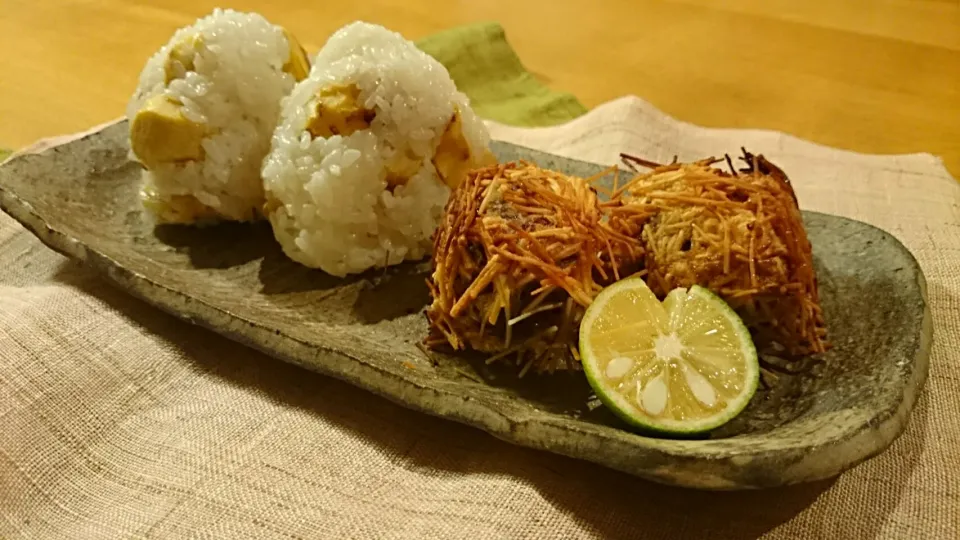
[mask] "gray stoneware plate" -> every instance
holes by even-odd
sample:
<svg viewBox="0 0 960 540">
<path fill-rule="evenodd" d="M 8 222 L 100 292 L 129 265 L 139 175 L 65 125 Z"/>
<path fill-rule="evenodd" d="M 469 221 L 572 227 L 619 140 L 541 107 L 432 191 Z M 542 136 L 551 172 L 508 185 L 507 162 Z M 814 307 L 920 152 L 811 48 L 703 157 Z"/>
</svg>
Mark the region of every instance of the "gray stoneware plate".
<svg viewBox="0 0 960 540">
<path fill-rule="evenodd" d="M 82 261 L 125 290 L 173 314 L 286 361 L 339 378 L 411 408 L 475 426 L 509 442 L 588 460 L 654 481 L 704 489 L 740 489 L 770 487 L 832 477 L 881 452 L 902 432 L 927 375 L 932 330 L 921 269 L 906 248 L 885 232 L 855 221 L 808 211 L 804 217 L 814 251 L 830 338 L 835 347 L 819 368 L 802 375 L 783 376 L 774 388 L 760 391 L 743 414 L 705 440 L 652 439 L 630 432 L 605 409 L 588 407 L 591 391 L 580 372 L 518 379 L 509 367 L 487 366 L 476 358 L 423 353 L 417 346 L 428 330 L 422 311 L 430 299 L 424 281 L 430 263 L 409 264 L 348 279 L 337 279 L 288 261 L 274 241 L 268 225 L 225 225 L 203 230 L 170 226 L 154 229 L 138 204 L 139 167 L 127 160 L 127 124 L 123 122 L 41 154 L 15 158 L 0 168 L 0 201 L 2 208 L 55 250 Z M 563 159 L 497 142 L 494 148 L 502 161 L 522 157 L 546 167 L 588 177 L 601 169 L 597 166 Z"/>
</svg>

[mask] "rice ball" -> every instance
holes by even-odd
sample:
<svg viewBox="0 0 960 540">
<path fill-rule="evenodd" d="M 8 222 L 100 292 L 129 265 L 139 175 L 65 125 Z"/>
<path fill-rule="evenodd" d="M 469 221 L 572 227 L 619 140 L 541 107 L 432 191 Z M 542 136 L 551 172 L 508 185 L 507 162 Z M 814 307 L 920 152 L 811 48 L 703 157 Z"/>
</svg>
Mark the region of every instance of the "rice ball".
<svg viewBox="0 0 960 540">
<path fill-rule="evenodd" d="M 489 133 L 471 108 L 467 97 L 459 91 L 443 66 L 400 35 L 378 25 L 356 22 L 342 28 L 333 35 L 314 58 L 310 76 L 298 84 L 286 101 L 262 171 L 267 200 L 266 211 L 275 235 L 288 257 L 303 264 L 339 276 L 424 258 L 430 254 L 432 234 L 437 227 L 452 187 L 459 183 L 469 169 L 496 162 L 489 150 Z"/>
<path fill-rule="evenodd" d="M 309 71 L 309 61 L 304 50 L 291 34 L 257 14 L 217 9 L 189 26 L 177 30 L 168 42 L 148 60 L 140 75 L 138 87 L 128 104 L 126 113 L 130 124 L 131 157 L 145 166 L 141 198 L 146 208 L 162 223 L 201 223 L 223 221 L 248 221 L 262 218 L 264 195 L 260 169 L 278 119 L 282 100 Z"/>
</svg>

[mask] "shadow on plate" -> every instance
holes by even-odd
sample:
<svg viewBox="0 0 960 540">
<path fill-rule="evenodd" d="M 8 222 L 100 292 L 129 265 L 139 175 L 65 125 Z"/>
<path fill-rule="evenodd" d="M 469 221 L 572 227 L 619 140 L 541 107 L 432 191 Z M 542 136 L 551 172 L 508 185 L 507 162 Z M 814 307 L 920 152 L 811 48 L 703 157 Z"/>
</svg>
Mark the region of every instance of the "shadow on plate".
<svg viewBox="0 0 960 540">
<path fill-rule="evenodd" d="M 794 519 L 808 537 L 877 537 L 888 515 L 897 507 L 920 456 L 928 425 L 928 401 L 923 394 L 903 437 L 876 460 L 885 462 L 883 478 L 857 469 L 846 474 L 855 477 L 846 483 L 844 478 L 760 491 L 740 492 L 705 492 L 659 485 L 586 462 L 511 445 L 474 428 L 412 411 L 340 381 L 276 360 L 213 333 L 185 323 L 111 287 L 76 263 L 66 262 L 56 279 L 98 298 L 177 349 L 202 373 L 222 378 L 230 384 L 260 393 L 265 401 L 297 409 L 316 417 L 317 428 L 297 435 L 303 444 L 325 445 L 324 434 L 333 432 L 379 447 L 379 455 L 403 469 L 428 477 L 453 475 L 515 478 L 517 494 L 529 493 L 532 501 L 540 497 L 562 514 L 572 515 L 586 529 L 604 538 L 716 537 L 742 539 L 756 538 Z M 843 517 L 868 514 L 843 535 Z M 239 453 L 234 459 L 254 467 L 260 459 Z M 541 507 L 539 515 L 523 514 L 516 517 L 537 520 L 547 511 Z M 802 514 L 813 505 L 821 515 Z M 855 512 L 847 508 L 850 500 L 859 501 Z M 514 507 L 504 504 L 499 511 L 509 513 Z M 349 497 L 357 488 L 343 486 Z M 329 459 L 339 459 L 334 446 Z M 269 498 L 275 496 L 265 491 L 257 496 Z M 257 503 L 261 508 L 272 504 L 267 500 Z M 390 490 L 389 481 L 377 489 Z M 843 489 L 829 489 L 839 481 Z"/>
<path fill-rule="evenodd" d="M 321 320 L 333 309 L 350 312 L 350 319 L 361 324 L 374 324 L 416 314 L 424 310 L 431 301 L 426 281 L 430 271 L 430 262 L 408 262 L 385 269 L 373 269 L 363 273 L 340 277 L 334 276 L 320 270 L 307 267 L 288 258 L 275 243 L 262 257 L 258 274 L 261 294 L 270 297 L 271 302 L 300 310 L 304 316 Z"/>
<path fill-rule="evenodd" d="M 540 375 L 529 373 L 520 379 L 517 375 L 519 368 L 511 364 L 497 363 L 488 366 L 481 356 L 469 354 L 461 354 L 478 378 L 488 385 L 505 390 L 509 393 L 526 401 L 538 409 L 551 413 L 574 417 L 588 423 L 623 429 L 630 429 L 628 425 L 599 402 L 582 371 L 557 372 L 551 375 Z M 813 402 L 809 399 L 801 399 L 802 389 L 808 387 L 807 374 L 793 376 L 781 376 L 776 387 L 759 390 L 745 410 L 730 422 L 711 432 L 693 437 L 703 439 L 719 439 L 772 430 L 804 414 Z"/>
<path fill-rule="evenodd" d="M 162 243 L 188 255 L 192 265 L 200 269 L 228 269 L 245 265 L 262 257 L 272 249 L 271 246 L 276 244 L 269 224 L 265 222 L 253 223 L 239 223 L 229 222 L 207 227 L 198 227 L 186 225 L 166 224 L 156 226 L 153 230 L 154 236 Z"/>
<path fill-rule="evenodd" d="M 321 291 L 328 291 L 351 286 L 363 280 L 364 276 L 349 276 L 342 278 L 334 276 L 317 269 L 310 268 L 291 259 L 285 254 L 279 244 L 271 236 L 271 245 L 265 252 L 259 268 L 258 278 L 261 285 L 260 293 L 269 296 L 274 296 Z"/>
<path fill-rule="evenodd" d="M 432 301 L 426 281 L 430 274 L 430 262 L 413 263 L 409 262 L 383 270 L 367 272 L 368 277 L 353 306 L 353 311 L 363 323 L 372 324 L 416 314 L 426 309 Z"/>
</svg>

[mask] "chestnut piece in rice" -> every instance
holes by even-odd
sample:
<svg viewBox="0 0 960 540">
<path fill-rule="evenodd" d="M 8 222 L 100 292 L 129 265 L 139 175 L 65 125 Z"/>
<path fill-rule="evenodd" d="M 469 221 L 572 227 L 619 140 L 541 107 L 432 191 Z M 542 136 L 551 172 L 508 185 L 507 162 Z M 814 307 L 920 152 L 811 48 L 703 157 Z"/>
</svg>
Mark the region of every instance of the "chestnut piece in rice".
<svg viewBox="0 0 960 540">
<path fill-rule="evenodd" d="M 712 167 L 721 160 L 711 158 L 692 163 L 657 164 L 624 155 L 624 162 L 652 167 L 651 172 L 637 176 L 617 192 L 610 204 L 611 224 L 619 230 L 643 239 L 647 285 L 661 298 L 673 289 L 697 284 L 708 288 L 729 303 L 750 329 L 761 353 L 790 358 L 822 353 L 827 349 L 825 324 L 820 304 L 812 254 L 795 194 L 786 174 L 761 156 L 755 156 L 744 150 L 745 169 L 737 171 L 728 157 L 729 172 Z"/>
<path fill-rule="evenodd" d="M 576 346 L 579 324 L 585 309 L 603 287 L 622 277 L 627 265 L 643 257 L 639 240 L 616 232 L 606 223 L 596 193 L 587 180 L 539 168 L 523 161 L 473 170 L 453 192 L 434 240 L 432 275 L 428 281 L 434 301 L 426 312 L 432 328 L 427 343 L 433 348 L 447 344 L 455 350 L 471 349 L 491 354 L 489 361 L 515 360 L 522 375 L 531 369 L 538 373 L 580 368 Z"/>
</svg>

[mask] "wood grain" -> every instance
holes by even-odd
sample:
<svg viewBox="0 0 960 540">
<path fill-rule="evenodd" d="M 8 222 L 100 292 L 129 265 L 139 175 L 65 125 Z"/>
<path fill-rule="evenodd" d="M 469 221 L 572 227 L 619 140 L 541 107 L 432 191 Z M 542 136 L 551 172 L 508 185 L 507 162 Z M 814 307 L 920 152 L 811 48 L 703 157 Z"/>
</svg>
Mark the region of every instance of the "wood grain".
<svg viewBox="0 0 960 540">
<path fill-rule="evenodd" d="M 960 1 L 892 1 L 688 0 L 606 0 L 599 9 L 590 1 L 505 0 L 434 2 L 423 0 L 319 3 L 279 0 L 270 5 L 254 1 L 168 0 L 154 2 L 115 0 L 5 0 L 0 13 L 0 146 L 23 146 L 40 137 L 76 131 L 121 115 L 142 64 L 175 30 L 220 5 L 259 12 L 294 31 L 312 53 L 334 29 L 357 18 L 384 24 L 414 39 L 461 23 L 498 20 L 527 67 L 552 87 L 573 92 L 589 107 L 626 94 L 636 94 L 679 119 L 707 126 L 775 129 L 839 148 L 878 153 L 930 152 L 943 158 L 954 176 L 960 178 Z"/>
</svg>

